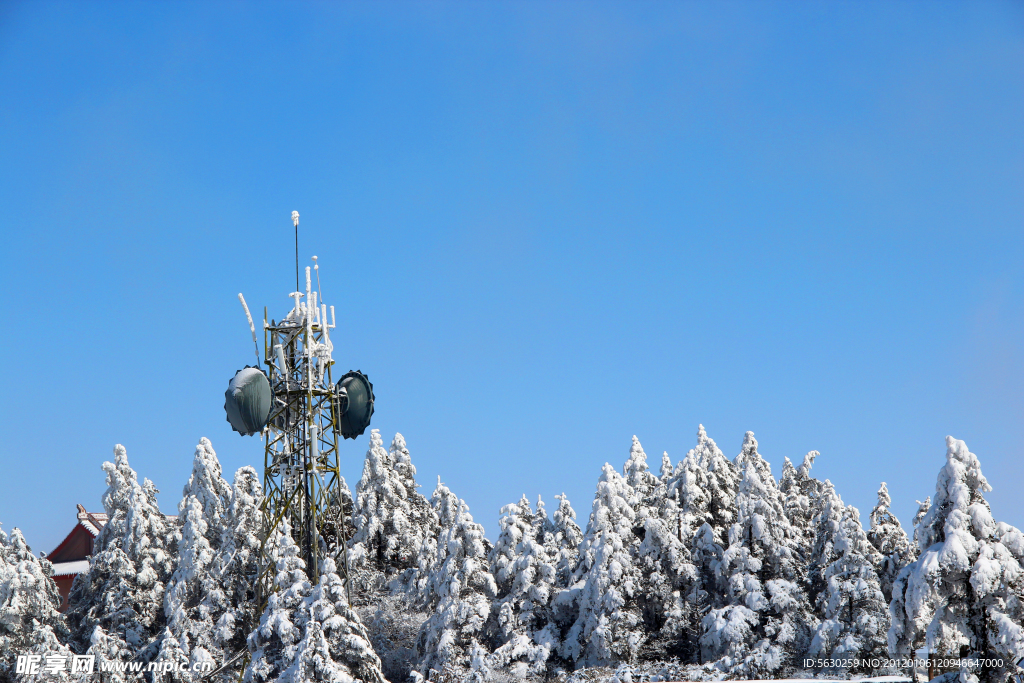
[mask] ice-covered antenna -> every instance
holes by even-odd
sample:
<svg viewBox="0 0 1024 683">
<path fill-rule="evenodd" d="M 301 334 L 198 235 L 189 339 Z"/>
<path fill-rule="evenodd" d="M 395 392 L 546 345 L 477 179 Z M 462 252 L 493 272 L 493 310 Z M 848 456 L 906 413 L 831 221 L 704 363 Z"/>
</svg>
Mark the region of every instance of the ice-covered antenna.
<svg viewBox="0 0 1024 683">
<path fill-rule="evenodd" d="M 274 348 L 280 368 L 280 372 L 285 378 L 289 378 L 289 369 L 284 354 L 282 344 L 275 344 Z"/>
<path fill-rule="evenodd" d="M 242 293 L 238 293 L 238 298 L 242 305 L 245 312 L 252 335 L 257 361 L 257 367 L 259 367 L 260 361 L 259 349 L 254 325 L 252 317 Z"/>
<path fill-rule="evenodd" d="M 298 291 L 300 288 L 299 272 L 298 239 L 299 212 L 292 210 L 291 216 L 295 229 L 295 244 L 296 266 L 296 290 Z"/>
</svg>

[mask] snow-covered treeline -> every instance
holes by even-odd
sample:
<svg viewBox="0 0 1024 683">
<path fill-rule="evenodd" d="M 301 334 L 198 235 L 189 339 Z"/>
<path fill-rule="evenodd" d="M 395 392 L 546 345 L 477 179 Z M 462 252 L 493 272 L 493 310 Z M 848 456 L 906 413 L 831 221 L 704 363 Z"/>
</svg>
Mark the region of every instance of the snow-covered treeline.
<svg viewBox="0 0 1024 683">
<path fill-rule="evenodd" d="M 91 680 L 72 674 L 21 677 L 12 670 L 16 654 L 93 654 L 97 661 L 231 663 L 216 681 L 477 681 L 582 679 L 582 670 L 638 680 L 655 675 L 702 680 L 911 673 L 892 664 L 925 648 L 941 657 L 981 661 L 947 674 L 963 681 L 1005 681 L 1024 654 L 1024 533 L 993 518 L 983 494 L 990 489 L 976 456 L 951 436 L 933 495 L 922 504 L 909 539 L 892 512 L 885 482 L 864 525 L 858 509 L 844 504 L 834 485 L 810 474 L 818 452 L 809 452 L 797 465 L 786 458 L 777 480 L 749 431 L 737 456 L 728 458 L 700 426 L 696 446 L 675 464 L 664 454 L 656 475 L 635 436 L 621 470 L 605 463 L 585 525 L 565 496 L 556 496 L 550 515 L 543 500 L 525 497 L 502 507 L 498 533 L 489 540 L 464 503 L 439 480 L 429 498 L 419 491 L 409 449 L 399 433 L 386 449 L 378 431 L 372 431 L 362 477 L 356 487 L 349 556 L 353 580 L 352 606 L 333 561 L 325 560 L 314 586 L 286 525 L 265 540 L 271 556 L 274 591 L 260 614 L 252 598 L 261 548 L 260 477 L 248 466 L 226 481 L 209 440 L 199 442 L 176 520 L 160 515 L 153 483 L 139 482 L 121 446 L 104 466 L 108 487 L 102 501 L 110 520 L 97 539 L 89 570 L 75 581 L 67 614 L 61 615 L 50 563 L 32 555 L 18 529 L 0 536 L 0 680 Z M 198 681 L 202 674 L 178 671 L 174 680 Z"/>
</svg>

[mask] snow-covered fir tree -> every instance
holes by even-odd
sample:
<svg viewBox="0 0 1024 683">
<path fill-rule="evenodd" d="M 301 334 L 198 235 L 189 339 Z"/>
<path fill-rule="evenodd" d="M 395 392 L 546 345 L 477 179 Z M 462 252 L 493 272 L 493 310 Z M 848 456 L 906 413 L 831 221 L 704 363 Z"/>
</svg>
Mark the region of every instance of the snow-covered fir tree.
<svg viewBox="0 0 1024 683">
<path fill-rule="evenodd" d="M 555 496 L 558 506 L 552 517 L 552 530 L 547 553 L 554 563 L 556 574 L 556 586 L 560 588 L 568 588 L 577 565 L 579 546 L 583 538 L 583 532 L 576 521 L 576 514 L 567 497 L 563 493 Z"/>
<path fill-rule="evenodd" d="M 436 536 L 437 528 L 436 517 L 425 498 L 416 490 L 415 473 L 405 441 L 401 434 L 396 434 L 389 451 L 385 451 L 378 429 L 373 429 L 371 435 L 362 476 L 357 485 L 356 494 L 355 535 L 352 541 L 350 560 L 354 567 L 368 566 L 376 571 L 391 574 L 402 572 L 415 566 L 418 553 L 427 536 Z"/>
<path fill-rule="evenodd" d="M 674 657 L 688 662 L 695 657 L 696 651 L 693 645 L 696 641 L 702 599 L 697 570 L 692 561 L 690 548 L 691 532 L 688 527 L 685 538 L 680 538 L 680 523 L 672 505 L 664 505 L 665 516 L 651 516 L 644 520 L 644 538 L 637 550 L 635 563 L 641 575 L 640 604 L 644 627 L 648 634 L 644 657 L 666 660 Z"/>
<path fill-rule="evenodd" d="M 421 591 L 423 602 L 431 615 L 423 625 L 416 647 L 421 656 L 421 672 L 432 679 L 431 671 L 468 676 L 472 680 L 484 680 L 488 671 L 486 653 L 481 644 L 492 603 L 497 596 L 497 588 L 494 579 L 488 570 L 489 545 L 484 537 L 483 527 L 474 521 L 466 504 L 454 496 L 440 480 L 431 501 L 441 523 L 435 559 Z"/>
<path fill-rule="evenodd" d="M 857 508 L 845 505 L 827 479 L 821 491 L 814 523 L 819 531 L 810 565 L 815 609 L 820 620 L 808 653 L 809 657 L 858 662 L 855 666 L 847 667 L 847 673 L 871 673 L 865 662 L 884 653 L 889 622 L 886 606 L 875 567 L 879 562 L 875 548 L 869 543 L 860 523 Z"/>
<path fill-rule="evenodd" d="M 667 451 L 665 451 L 662 456 L 659 479 L 664 484 L 672 474 L 674 470 L 672 463 Z"/>
<path fill-rule="evenodd" d="M 646 518 L 657 513 L 659 497 L 663 496 L 663 492 L 659 488 L 660 482 L 657 476 L 650 472 L 646 455 L 637 437 L 633 435 L 629 456 L 623 467 L 623 477 L 632 492 L 633 497 L 630 502 L 635 512 L 634 525 L 638 527 L 642 526 Z"/>
<path fill-rule="evenodd" d="M 893 583 L 900 570 L 916 558 L 916 553 L 900 523 L 890 510 L 891 500 L 885 482 L 882 482 L 878 492 L 878 502 L 870 514 L 871 529 L 866 536 L 881 557 L 876 568 L 886 605 L 891 601 Z"/>
<path fill-rule="evenodd" d="M 718 567 L 720 578 L 727 582 L 726 606 L 711 610 L 703 620 L 701 646 L 704 659 L 721 659 L 722 667 L 733 674 L 755 677 L 773 676 L 792 667 L 808 648 L 813 619 L 806 595 L 798 583 L 799 564 L 793 549 L 796 538 L 784 511 L 782 498 L 768 464 L 757 451 L 757 443 L 752 432 L 746 432 L 742 449 L 736 460 L 741 467 L 742 477 L 736 499 L 737 521 L 729 529 L 729 544 Z"/>
<path fill-rule="evenodd" d="M 71 652 L 64 644 L 68 635 L 64 621 L 58 610 L 61 601 L 56 584 L 52 578 L 52 565 L 46 560 L 35 557 L 19 529 L 14 527 L 9 540 L 0 528 L 0 680 L 14 680 L 16 657 L 21 654 L 69 658 Z M 24 676 L 23 680 L 73 681 L 67 670 L 55 673 L 42 673 L 34 677 Z"/>
<path fill-rule="evenodd" d="M 232 488 L 221 475 L 221 467 L 209 440 L 204 437 L 196 447 L 191 475 L 184 489 L 178 517 L 181 529 L 177 565 L 167 584 L 164 607 L 167 623 L 165 637 L 169 634 L 173 641 L 161 648 L 159 659 L 174 657 L 178 663 L 187 662 L 197 671 L 199 662 L 213 662 L 213 669 L 222 664 L 226 654 L 214 626 L 231 605 L 223 587 L 223 577 L 215 570 L 218 558 L 222 555 L 226 532 L 230 527 L 230 510 L 232 502 Z M 203 675 L 190 671 L 180 674 L 185 681 L 198 680 Z"/>
<path fill-rule="evenodd" d="M 917 555 L 922 550 L 921 543 L 919 536 L 919 530 L 920 524 L 931 507 L 931 497 L 927 496 L 925 501 L 916 501 L 919 507 L 912 522 L 913 532 L 913 552 Z"/>
<path fill-rule="evenodd" d="M 308 580 L 298 546 L 292 540 L 286 519 L 268 541 L 275 574 L 272 592 L 257 627 L 248 637 L 251 658 L 242 678 L 247 683 L 304 683 L 308 681 L 384 683 L 379 660 L 370 645 L 369 637 L 357 616 L 347 604 L 344 585 L 331 558 L 324 559 L 319 583 L 314 587 Z"/>
<path fill-rule="evenodd" d="M 739 484 L 740 474 L 736 465 L 728 459 L 711 438 L 707 436 L 703 425 L 698 425 L 698 445 L 691 451 L 699 464 L 706 474 L 706 478 L 702 480 L 702 485 L 706 487 L 708 512 L 710 516 L 710 524 L 716 542 L 724 546 L 728 544 L 728 536 L 729 530 L 736 519 L 736 496 Z"/>
<path fill-rule="evenodd" d="M 724 595 L 725 591 L 720 587 L 717 569 L 723 550 L 712 527 L 714 517 L 711 512 L 711 490 L 709 486 L 709 472 L 705 465 L 714 457 L 713 451 L 718 449 L 708 437 L 701 426 L 698 431 L 698 444 L 679 462 L 666 482 L 666 495 L 661 504 L 661 518 L 674 533 L 688 556 L 682 565 L 693 573 L 688 586 L 680 589 L 687 634 L 687 650 L 679 655 L 689 660 L 700 651 L 690 652 L 694 640 L 692 632 L 695 625 L 688 622 L 710 607 L 722 607 L 723 603 L 714 601 L 716 596 Z M 719 501 L 720 510 L 735 505 L 734 501 Z M 718 538 L 726 534 L 720 529 Z"/>
<path fill-rule="evenodd" d="M 460 508 L 460 500 L 443 483 L 438 475 L 437 485 L 430 499 L 431 518 L 436 519 L 439 531 L 437 536 L 426 534 L 417 552 L 417 566 L 409 570 L 402 579 L 405 586 L 407 599 L 414 605 L 422 608 L 432 604 L 434 597 L 431 593 L 432 575 L 445 551 L 438 546 L 441 530 L 449 528 L 456 522 Z"/>
<path fill-rule="evenodd" d="M 631 486 L 611 465 L 605 464 L 598 485 L 588 526 L 580 547 L 578 563 L 575 576 L 579 614 L 560 647 L 560 654 L 578 666 L 606 666 L 622 661 L 631 662 L 645 639 L 640 607 L 636 603 L 641 584 L 640 575 L 634 564 L 630 549 L 637 541 L 633 532 L 636 513 L 630 502 L 637 496 Z"/>
<path fill-rule="evenodd" d="M 815 506 L 822 489 L 822 482 L 810 476 L 810 471 L 816 458 L 820 454 L 816 451 L 811 451 L 806 454 L 800 467 L 796 468 L 786 457 L 780 482 L 779 488 L 784 500 L 784 510 L 796 537 L 797 542 L 794 547 L 800 562 L 806 565 L 813 550 L 817 529 L 812 522 L 815 512 Z"/>
<path fill-rule="evenodd" d="M 499 598 L 493 605 L 487 641 L 493 650 L 488 666 L 492 669 L 504 669 L 519 678 L 529 675 L 544 675 L 548 660 L 558 643 L 558 632 L 550 607 L 555 581 L 555 566 L 538 534 L 544 527 L 538 525 L 538 516 L 531 509 L 525 494 L 518 504 L 505 505 L 501 510 L 500 534 L 490 554 L 490 570 L 496 583 Z"/>
<path fill-rule="evenodd" d="M 996 524 L 983 494 L 991 490 L 976 455 L 970 452 L 964 442 L 947 435 L 946 465 L 939 471 L 934 499 L 916 528 L 921 556 L 901 571 L 893 585 L 893 597 L 890 607 L 892 622 L 888 635 L 890 654 L 906 657 L 921 640 L 938 657 L 1001 660 L 1002 666 L 973 667 L 965 664 L 959 672 L 960 681 L 1005 681 L 1015 670 L 1015 664 L 1024 654 L 1024 579 L 1019 532 L 1008 525 Z"/>
<path fill-rule="evenodd" d="M 263 498 L 262 486 L 254 468 L 246 466 L 236 471 L 232 482 L 231 501 L 223 534 L 220 553 L 215 557 L 212 573 L 219 580 L 227 607 L 216 621 L 215 638 L 220 645 L 224 656 L 238 652 L 246 646 L 246 627 L 252 625 L 256 618 L 255 587 L 259 570 L 262 527 L 262 514 L 260 508 Z"/>
<path fill-rule="evenodd" d="M 103 464 L 108 486 L 102 500 L 108 521 L 95 540 L 89 570 L 77 577 L 71 591 L 67 620 L 75 646 L 81 650 L 87 649 L 99 657 L 129 657 L 136 661 L 149 662 L 156 656 L 164 626 L 164 586 L 174 570 L 178 533 L 176 523 L 161 514 L 155 497 L 156 489 L 148 479 L 139 485 L 136 473 L 129 465 L 124 447 L 119 444 L 114 448 L 115 460 Z"/>
</svg>

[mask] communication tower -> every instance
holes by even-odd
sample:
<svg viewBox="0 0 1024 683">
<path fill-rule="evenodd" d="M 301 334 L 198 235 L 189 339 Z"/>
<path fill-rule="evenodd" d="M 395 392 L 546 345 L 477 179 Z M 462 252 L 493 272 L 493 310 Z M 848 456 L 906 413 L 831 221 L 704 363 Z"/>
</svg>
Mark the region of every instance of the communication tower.
<svg viewBox="0 0 1024 683">
<path fill-rule="evenodd" d="M 332 556 L 348 589 L 349 582 L 346 543 L 351 501 L 343 500 L 339 467 L 339 438 L 356 438 L 366 430 L 375 407 L 372 385 L 361 371 L 349 371 L 336 380 L 331 332 L 336 326 L 333 306 L 323 304 L 316 255 L 312 269 L 305 267 L 305 290 L 290 293 L 292 308 L 281 320 L 269 319 L 266 307 L 263 321 L 264 343 L 261 355 L 253 320 L 243 296 L 239 295 L 253 335 L 258 363 L 266 368 L 243 367 L 229 383 L 225 405 L 228 420 L 241 435 L 263 434 L 264 443 L 263 558 L 256 593 L 261 608 L 271 590 L 273 572 L 265 541 L 287 518 L 294 540 L 303 552 L 308 576 L 315 585 L 319 577 L 320 565 L 325 557 Z M 298 229 L 298 213 L 293 211 L 292 219 Z"/>
</svg>

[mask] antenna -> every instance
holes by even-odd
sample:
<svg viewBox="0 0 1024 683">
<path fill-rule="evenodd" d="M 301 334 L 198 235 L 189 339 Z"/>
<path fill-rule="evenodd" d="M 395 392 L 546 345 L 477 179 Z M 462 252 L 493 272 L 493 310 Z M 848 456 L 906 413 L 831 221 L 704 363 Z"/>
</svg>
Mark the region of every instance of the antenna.
<svg viewBox="0 0 1024 683">
<path fill-rule="evenodd" d="M 251 331 L 254 344 L 257 361 L 257 367 L 259 367 L 260 363 L 259 345 L 258 344 L 253 320 L 242 293 L 238 293 L 238 298 L 242 305 L 246 315 L 249 326 Z"/>
<path fill-rule="evenodd" d="M 298 244 L 298 235 L 299 215 L 298 211 L 293 210 L 291 216 L 295 229 L 295 247 L 296 269 L 296 291 L 299 291 L 299 267 Z"/>
</svg>

